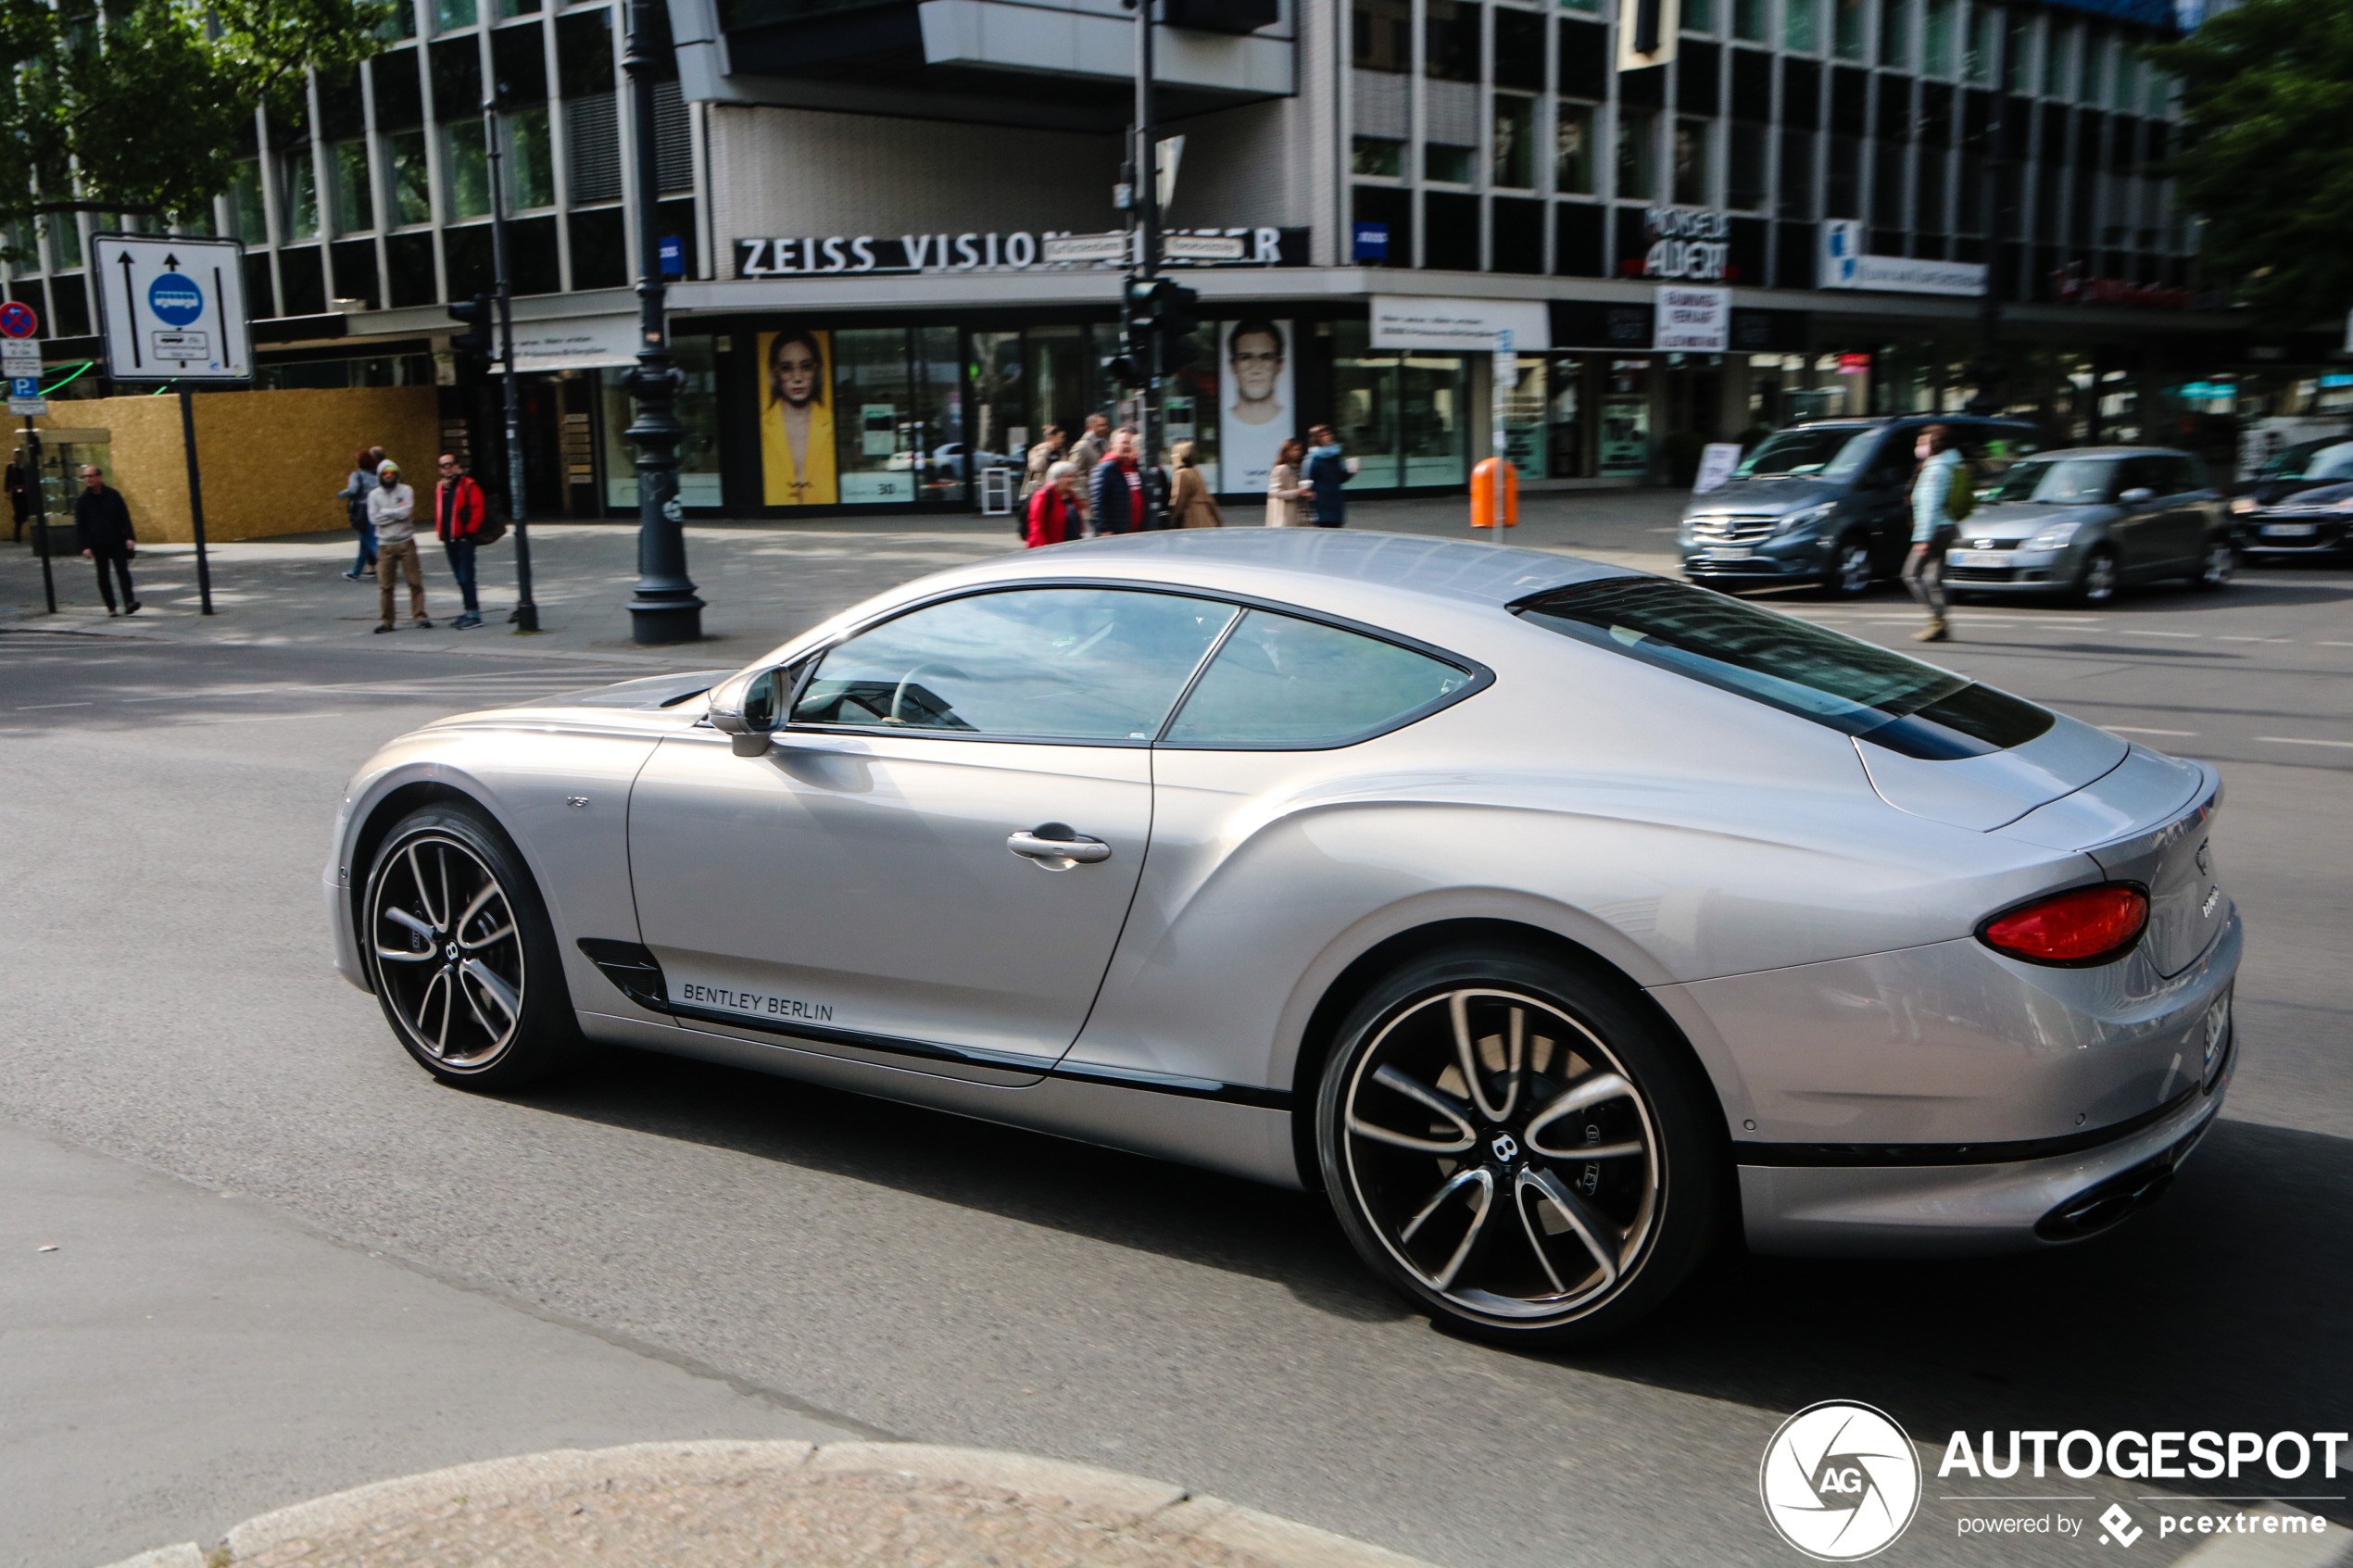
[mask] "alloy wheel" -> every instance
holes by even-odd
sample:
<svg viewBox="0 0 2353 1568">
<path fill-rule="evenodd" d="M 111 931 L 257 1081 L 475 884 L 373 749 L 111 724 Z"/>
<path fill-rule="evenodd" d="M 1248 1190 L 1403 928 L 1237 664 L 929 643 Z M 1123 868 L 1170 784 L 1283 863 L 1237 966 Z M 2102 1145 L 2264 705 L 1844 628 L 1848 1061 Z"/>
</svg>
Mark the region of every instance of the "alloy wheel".
<svg viewBox="0 0 2353 1568">
<path fill-rule="evenodd" d="M 1841 542 L 1836 550 L 1831 583 L 1832 592 L 1843 597 L 1859 597 L 1869 593 L 1875 579 L 1869 545 L 1857 539 Z"/>
<path fill-rule="evenodd" d="M 522 1020 L 527 968 L 514 909 L 494 872 L 472 847 L 449 834 L 428 830 L 405 838 L 382 859 L 369 892 L 367 936 L 380 993 L 410 1047 L 439 1071 L 456 1073 L 478 1072 L 499 1060 L 512 1044 Z"/>
<path fill-rule="evenodd" d="M 2119 572 L 2115 558 L 2104 549 L 2093 553 L 2085 561 L 2079 582 L 2079 596 L 2086 604 L 2103 604 L 2114 599 L 2118 587 Z"/>
<path fill-rule="evenodd" d="M 2198 579 L 2199 586 L 2217 589 L 2228 585 L 2234 574 L 2238 557 L 2235 549 L 2228 541 L 2217 540 L 2209 543 L 2205 553 Z"/>
<path fill-rule="evenodd" d="M 1592 1030 L 1551 1003 L 1517 990 L 1475 986 L 1428 995 L 1397 1011 L 1358 1059 L 1345 1089 L 1342 1154 L 1355 1205 L 1392 1259 L 1420 1285 L 1471 1318 L 1529 1326 L 1583 1317 L 1615 1296 L 1639 1271 L 1656 1234 L 1663 1191 L 1663 1157 L 1651 1107 L 1621 1062 Z"/>
</svg>

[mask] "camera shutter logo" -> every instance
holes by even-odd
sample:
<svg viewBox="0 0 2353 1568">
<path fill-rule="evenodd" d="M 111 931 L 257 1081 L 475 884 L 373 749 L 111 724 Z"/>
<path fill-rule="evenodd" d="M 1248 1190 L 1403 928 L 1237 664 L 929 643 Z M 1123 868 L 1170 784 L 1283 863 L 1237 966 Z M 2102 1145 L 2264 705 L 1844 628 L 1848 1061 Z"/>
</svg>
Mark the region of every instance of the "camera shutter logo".
<svg viewBox="0 0 2353 1568">
<path fill-rule="evenodd" d="M 1920 1499 L 1922 1472 L 1907 1435 L 1887 1414 L 1867 1404 L 1832 1400 L 1813 1405 L 1786 1420 L 1767 1446 L 1759 1474 L 1760 1495 L 1768 1518 L 1783 1539 L 1805 1555 L 1825 1562 L 1851 1562 L 1871 1557 L 1897 1539 L 1912 1521 Z"/>
</svg>

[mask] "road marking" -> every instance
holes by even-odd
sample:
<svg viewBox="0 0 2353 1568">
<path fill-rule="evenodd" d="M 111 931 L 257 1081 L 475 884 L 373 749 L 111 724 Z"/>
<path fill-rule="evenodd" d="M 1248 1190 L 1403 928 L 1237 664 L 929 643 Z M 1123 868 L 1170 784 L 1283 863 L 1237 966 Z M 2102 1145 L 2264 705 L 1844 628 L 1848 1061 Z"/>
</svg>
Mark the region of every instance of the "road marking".
<svg viewBox="0 0 2353 1568">
<path fill-rule="evenodd" d="M 2108 729 L 2114 733 L 2147 734 L 2173 737 L 2189 737 L 2196 735 L 2199 732 L 2118 725 L 2107 725 Z"/>
<path fill-rule="evenodd" d="M 94 701 L 72 701 L 34 705 L 27 705 L 20 707 L 16 710 L 24 711 L 87 706 L 94 706 Z"/>
<path fill-rule="evenodd" d="M 2353 748 L 2353 741 L 2347 741 L 2296 737 L 2257 736 L 2257 740 L 2267 743 L 2307 745 L 2335 747 Z"/>
<path fill-rule="evenodd" d="M 2219 635 L 2217 640 L 2272 643 L 2284 643 L 2291 640 L 2284 638 L 2246 635 Z"/>
<path fill-rule="evenodd" d="M 2145 636 L 2196 639 L 2201 637 L 2201 633 L 2140 629 L 2126 629 L 2122 634 Z"/>
</svg>

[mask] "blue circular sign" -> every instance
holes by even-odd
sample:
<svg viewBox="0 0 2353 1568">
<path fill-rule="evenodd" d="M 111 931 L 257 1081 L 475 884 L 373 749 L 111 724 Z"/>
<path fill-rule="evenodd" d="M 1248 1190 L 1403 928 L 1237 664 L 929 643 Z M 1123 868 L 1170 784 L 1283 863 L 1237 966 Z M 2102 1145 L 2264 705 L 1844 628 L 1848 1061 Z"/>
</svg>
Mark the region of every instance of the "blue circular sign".
<svg viewBox="0 0 2353 1568">
<path fill-rule="evenodd" d="M 191 324 L 202 316 L 204 305 L 202 293 L 194 282 L 176 273 L 169 273 L 156 279 L 149 289 L 149 305 L 155 315 L 170 326 L 180 327 Z"/>
</svg>

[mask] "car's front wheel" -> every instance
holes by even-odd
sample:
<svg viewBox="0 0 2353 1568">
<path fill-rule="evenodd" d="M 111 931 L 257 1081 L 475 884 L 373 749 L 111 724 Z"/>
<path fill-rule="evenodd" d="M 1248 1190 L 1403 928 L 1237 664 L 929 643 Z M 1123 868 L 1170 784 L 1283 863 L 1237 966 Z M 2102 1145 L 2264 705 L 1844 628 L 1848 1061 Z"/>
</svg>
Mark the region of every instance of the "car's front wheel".
<svg viewBox="0 0 2353 1568">
<path fill-rule="evenodd" d="M 1822 581 L 1822 588 L 1828 596 L 1837 598 L 1858 598 L 1869 593 L 1877 576 L 1868 537 L 1856 533 L 1839 540 L 1833 549 L 1830 564 Z"/>
<path fill-rule="evenodd" d="M 2121 579 L 2120 567 L 2115 553 L 2104 545 L 2093 548 L 2079 571 L 2074 585 L 2073 596 L 2077 602 L 2087 607 L 2101 607 L 2113 603 L 2120 590 Z"/>
<path fill-rule="evenodd" d="M 491 1090 L 517 1087 L 566 1064 L 582 1044 L 564 983 L 555 935 L 535 884 L 504 834 L 479 811 L 461 804 L 434 804 L 409 813 L 387 834 L 374 855 L 360 909 L 362 950 L 384 1013 L 404 1046 L 422 1066 L 442 1081 Z"/>
<path fill-rule="evenodd" d="M 2191 580 L 2193 587 L 2204 591 L 2218 591 L 2227 586 L 2237 570 L 2239 553 L 2233 543 L 2226 537 L 2215 536 L 2207 542 L 2200 558 L 2199 568 Z"/>
<path fill-rule="evenodd" d="M 1550 1347 L 1592 1340 L 1625 1327 L 1658 1304 L 1702 1259 L 1716 1229 L 1723 1157 L 1719 1112 L 1695 1064 L 1617 987 L 1536 951 L 1453 949 L 1427 956 L 1392 975 L 1360 1002 L 1342 1029 L 1321 1086 L 1316 1123 L 1322 1174 L 1345 1232 L 1368 1264 L 1436 1317 L 1485 1339 Z"/>
</svg>

